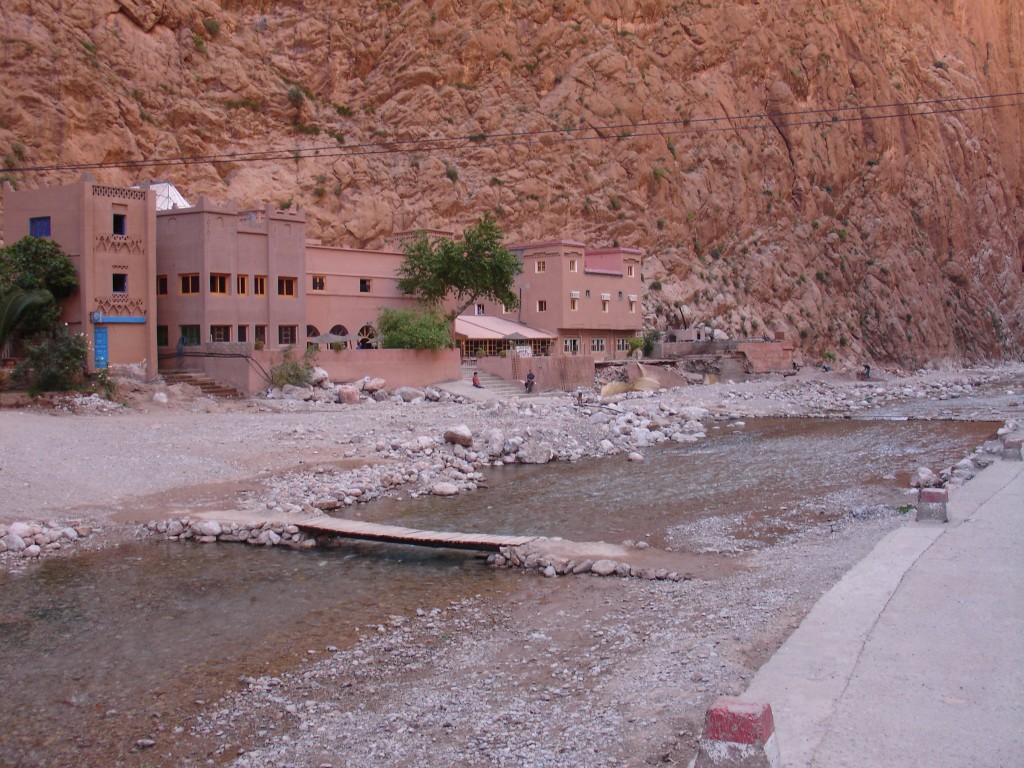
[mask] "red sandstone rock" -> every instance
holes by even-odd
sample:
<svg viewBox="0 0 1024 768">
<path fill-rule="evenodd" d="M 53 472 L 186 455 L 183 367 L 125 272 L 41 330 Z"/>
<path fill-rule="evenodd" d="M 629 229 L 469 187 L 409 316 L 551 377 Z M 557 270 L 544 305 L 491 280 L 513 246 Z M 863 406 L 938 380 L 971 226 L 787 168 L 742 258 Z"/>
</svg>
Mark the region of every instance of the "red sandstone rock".
<svg viewBox="0 0 1024 768">
<path fill-rule="evenodd" d="M 27 166 L 284 149 L 284 156 L 251 163 L 231 161 L 95 171 L 102 183 L 126 184 L 152 177 L 171 178 L 189 198 L 290 201 L 307 209 L 310 237 L 343 244 L 377 246 L 395 229 L 430 226 L 459 229 L 490 209 L 513 239 L 564 237 L 647 248 L 644 276 L 663 285 L 646 298 L 647 323 L 661 327 L 712 320 L 735 335 L 785 329 L 808 361 L 829 351 L 856 363 L 869 358 L 913 364 L 1019 355 L 1024 344 L 1024 152 L 1020 106 L 854 122 L 857 105 L 960 98 L 1022 90 L 1022 21 L 1017 0 L 968 0 L 955 6 L 915 0 L 860 5 L 812 2 L 681 5 L 665 0 L 572 0 L 557 4 L 326 2 L 267 5 L 249 0 L 50 4 L 10 0 L 2 15 L 0 148 L 8 165 Z M 477 137 L 452 144 L 400 145 L 402 152 L 339 156 L 354 145 L 450 136 Z M 58 170 L 1 176 L 27 186 L 68 182 L 80 172 Z M 485 133 L 579 129 L 582 133 L 544 133 L 529 144 L 478 139 Z M 955 101 L 915 107 L 918 112 L 980 103 Z M 597 132 L 608 140 L 564 143 L 563 139 Z M 315 148 L 318 156 L 294 161 L 289 150 Z M 775 114 L 749 125 L 739 114 Z"/>
</svg>

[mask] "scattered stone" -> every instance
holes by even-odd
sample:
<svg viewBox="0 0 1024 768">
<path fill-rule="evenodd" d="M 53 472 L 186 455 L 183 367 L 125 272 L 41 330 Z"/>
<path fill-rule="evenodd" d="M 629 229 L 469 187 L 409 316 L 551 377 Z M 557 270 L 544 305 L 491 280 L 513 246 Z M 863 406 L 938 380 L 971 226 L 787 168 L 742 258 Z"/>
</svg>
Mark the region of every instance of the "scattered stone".
<svg viewBox="0 0 1024 768">
<path fill-rule="evenodd" d="M 456 484 L 449 482 L 438 482 L 431 487 L 431 494 L 439 496 L 454 496 L 459 494 L 460 490 Z"/>
<path fill-rule="evenodd" d="M 469 427 L 464 424 L 461 424 L 450 428 L 445 431 L 443 437 L 445 442 L 458 445 L 465 447 L 471 447 L 473 444 L 473 434 Z"/>
</svg>

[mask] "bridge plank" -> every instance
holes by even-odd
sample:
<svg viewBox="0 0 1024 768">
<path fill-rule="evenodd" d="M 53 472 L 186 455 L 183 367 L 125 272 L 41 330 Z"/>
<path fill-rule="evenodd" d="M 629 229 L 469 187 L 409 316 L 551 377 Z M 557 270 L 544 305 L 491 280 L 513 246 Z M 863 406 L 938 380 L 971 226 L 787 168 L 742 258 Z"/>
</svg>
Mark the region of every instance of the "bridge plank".
<svg viewBox="0 0 1024 768">
<path fill-rule="evenodd" d="M 315 533 L 327 533 L 348 538 L 424 546 L 471 550 L 496 551 L 503 547 L 522 546 L 536 540 L 536 536 L 521 536 L 421 530 L 399 526 L 379 524 L 342 518 L 317 517 L 292 521 L 298 528 Z"/>
</svg>

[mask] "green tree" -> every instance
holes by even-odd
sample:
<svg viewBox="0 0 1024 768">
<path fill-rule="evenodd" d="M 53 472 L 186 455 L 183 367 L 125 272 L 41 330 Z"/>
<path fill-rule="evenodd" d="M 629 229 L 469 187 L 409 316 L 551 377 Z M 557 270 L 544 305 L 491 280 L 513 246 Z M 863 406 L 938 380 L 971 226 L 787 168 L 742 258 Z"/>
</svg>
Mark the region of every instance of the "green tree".
<svg viewBox="0 0 1024 768">
<path fill-rule="evenodd" d="M 14 244 L 0 248 L 0 294 L 16 288 L 25 291 L 46 291 L 50 295 L 46 302 L 36 304 L 25 313 L 21 322 L 22 329 L 28 333 L 52 330 L 58 326 L 61 312 L 58 301 L 72 295 L 78 287 L 77 271 L 68 256 L 59 245 L 51 240 L 26 236 Z"/>
<path fill-rule="evenodd" d="M 436 310 L 431 308 L 416 310 L 385 308 L 378 317 L 377 326 L 383 348 L 440 350 L 451 346 L 450 322 Z"/>
<path fill-rule="evenodd" d="M 448 320 L 452 321 L 480 298 L 490 299 L 510 308 L 518 306 L 518 299 L 513 290 L 514 281 L 522 269 L 518 259 L 503 246 L 503 233 L 489 213 L 465 231 L 461 242 L 446 238 L 429 239 L 423 231 L 405 247 L 405 259 L 398 271 L 400 291 L 418 296 L 426 305 L 437 308 L 450 296 L 455 302 L 455 306 L 447 315 Z"/>
</svg>

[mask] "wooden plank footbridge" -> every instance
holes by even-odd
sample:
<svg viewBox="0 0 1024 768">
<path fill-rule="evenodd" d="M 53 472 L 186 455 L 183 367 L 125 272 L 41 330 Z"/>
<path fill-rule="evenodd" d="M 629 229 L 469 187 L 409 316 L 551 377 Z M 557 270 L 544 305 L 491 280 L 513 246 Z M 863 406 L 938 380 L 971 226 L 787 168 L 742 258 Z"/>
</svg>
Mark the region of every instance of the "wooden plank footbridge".
<svg viewBox="0 0 1024 768">
<path fill-rule="evenodd" d="M 325 534 L 363 540 L 441 548 L 498 552 L 503 547 L 520 547 L 535 541 L 539 537 L 453 532 L 432 531 L 325 516 L 287 521 L 308 533 Z"/>
</svg>

